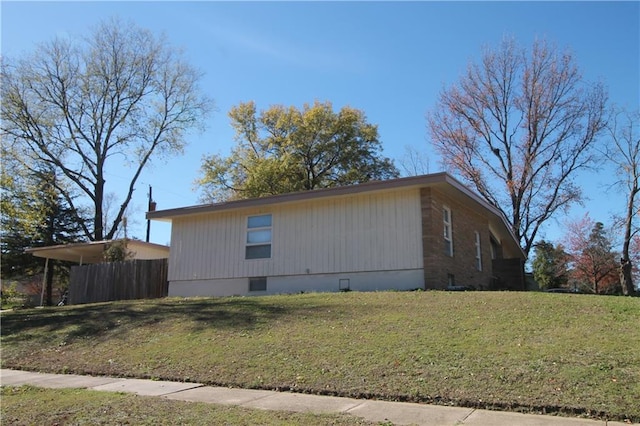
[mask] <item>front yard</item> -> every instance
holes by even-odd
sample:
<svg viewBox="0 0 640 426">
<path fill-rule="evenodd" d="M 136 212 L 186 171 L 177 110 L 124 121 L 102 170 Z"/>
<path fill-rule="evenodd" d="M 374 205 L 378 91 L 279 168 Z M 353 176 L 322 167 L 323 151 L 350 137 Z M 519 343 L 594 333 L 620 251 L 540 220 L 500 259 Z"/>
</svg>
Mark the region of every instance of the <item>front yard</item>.
<svg viewBox="0 0 640 426">
<path fill-rule="evenodd" d="M 97 374 L 198 382 L 207 384 L 262 389 L 273 389 L 343 396 L 469 406 L 494 409 L 640 421 L 640 299 L 545 293 L 451 292 L 364 292 L 233 298 L 166 299 L 22 310 L 2 314 L 2 367 L 42 371 Z"/>
</svg>

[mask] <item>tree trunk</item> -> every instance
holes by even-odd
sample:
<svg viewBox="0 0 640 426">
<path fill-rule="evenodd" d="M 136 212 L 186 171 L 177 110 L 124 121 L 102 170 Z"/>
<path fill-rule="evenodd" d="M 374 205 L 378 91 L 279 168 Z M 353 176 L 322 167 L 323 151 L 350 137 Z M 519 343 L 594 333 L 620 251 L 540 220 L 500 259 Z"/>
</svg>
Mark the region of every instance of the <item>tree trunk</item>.
<svg viewBox="0 0 640 426">
<path fill-rule="evenodd" d="M 639 186 L 635 183 L 632 188 L 628 197 L 625 227 L 624 242 L 622 252 L 622 256 L 620 268 L 620 282 L 622 289 L 624 295 L 634 295 L 635 291 L 632 278 L 632 264 L 630 258 L 630 246 L 632 235 L 632 223 L 634 216 L 635 196 L 640 190 Z M 633 181 L 637 183 L 637 178 Z"/>
<path fill-rule="evenodd" d="M 105 182 L 103 178 L 102 178 L 101 169 L 98 176 L 96 179 L 96 183 L 94 191 L 94 241 L 102 241 L 104 238 L 104 227 L 103 210 L 104 188 Z"/>
<path fill-rule="evenodd" d="M 635 291 L 633 283 L 632 274 L 632 262 L 628 259 L 622 259 L 620 269 L 620 281 L 622 288 L 623 294 L 626 296 L 631 296 L 635 295 Z"/>
</svg>

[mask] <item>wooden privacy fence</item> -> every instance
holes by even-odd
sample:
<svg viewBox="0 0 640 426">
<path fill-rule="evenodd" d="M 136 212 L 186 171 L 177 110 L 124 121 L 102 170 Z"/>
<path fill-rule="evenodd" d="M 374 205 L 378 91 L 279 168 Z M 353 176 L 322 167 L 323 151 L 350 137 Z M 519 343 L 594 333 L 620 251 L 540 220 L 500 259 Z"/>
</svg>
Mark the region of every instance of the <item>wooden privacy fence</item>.
<svg viewBox="0 0 640 426">
<path fill-rule="evenodd" d="M 79 304 L 110 301 L 166 297 L 168 293 L 168 283 L 167 279 L 168 263 L 167 259 L 159 259 L 155 260 L 138 260 L 75 266 L 71 268 L 68 304 Z"/>
</svg>

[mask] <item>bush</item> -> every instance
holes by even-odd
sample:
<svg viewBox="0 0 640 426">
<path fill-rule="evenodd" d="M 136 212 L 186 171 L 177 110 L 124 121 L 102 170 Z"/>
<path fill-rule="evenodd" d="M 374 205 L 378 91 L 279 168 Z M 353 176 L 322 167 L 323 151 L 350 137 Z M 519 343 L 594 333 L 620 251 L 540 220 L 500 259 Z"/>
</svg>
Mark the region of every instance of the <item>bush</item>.
<svg viewBox="0 0 640 426">
<path fill-rule="evenodd" d="M 2 287 L 0 301 L 0 306 L 4 309 L 16 307 L 21 307 L 25 305 L 28 299 L 28 296 L 17 291 L 17 282 L 12 282 L 10 285 Z"/>
</svg>

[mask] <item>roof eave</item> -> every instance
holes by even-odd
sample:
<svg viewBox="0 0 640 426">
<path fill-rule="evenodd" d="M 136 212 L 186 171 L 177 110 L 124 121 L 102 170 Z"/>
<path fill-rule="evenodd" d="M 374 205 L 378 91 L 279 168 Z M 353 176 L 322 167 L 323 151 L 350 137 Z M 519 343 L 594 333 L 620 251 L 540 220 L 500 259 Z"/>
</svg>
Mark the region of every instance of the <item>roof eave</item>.
<svg viewBox="0 0 640 426">
<path fill-rule="evenodd" d="M 177 208 L 164 210 L 151 211 L 146 213 L 146 218 L 152 220 L 161 220 L 170 221 L 175 217 L 210 213 L 216 211 L 255 207 L 273 204 L 287 203 L 320 198 L 348 195 L 376 191 L 446 182 L 448 174 L 443 172 L 434 174 L 415 176 L 388 180 L 367 182 L 355 185 L 343 186 L 275 195 L 255 198 Z"/>
</svg>

